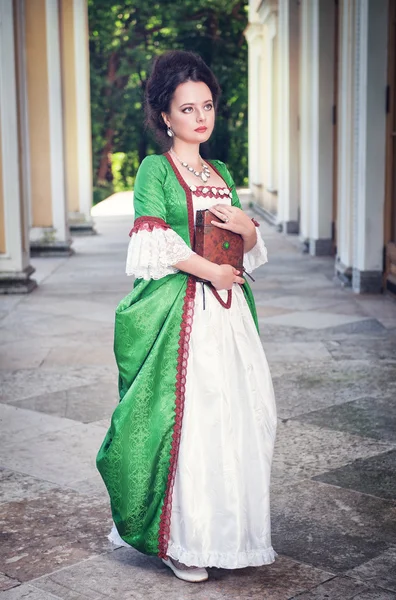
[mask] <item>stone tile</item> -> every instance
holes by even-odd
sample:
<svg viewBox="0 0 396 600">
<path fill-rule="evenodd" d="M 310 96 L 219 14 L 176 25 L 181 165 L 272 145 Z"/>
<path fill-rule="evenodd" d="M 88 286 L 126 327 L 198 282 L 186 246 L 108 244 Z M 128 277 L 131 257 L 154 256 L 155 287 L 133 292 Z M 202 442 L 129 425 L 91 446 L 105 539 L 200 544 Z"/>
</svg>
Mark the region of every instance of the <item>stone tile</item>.
<svg viewBox="0 0 396 600">
<path fill-rule="evenodd" d="M 358 344 L 349 335 L 349 338 L 340 340 L 325 341 L 324 344 L 335 360 L 367 360 L 374 359 L 383 361 L 387 361 L 395 363 L 395 379 L 396 377 L 396 338 L 384 338 L 383 336 L 376 338 L 371 336 L 366 339 L 361 339 Z"/>
<path fill-rule="evenodd" d="M 81 495 L 71 490 L 54 490 L 48 491 L 35 499 L 12 502 L 1 505 L 2 551 L 5 575 L 25 583 L 32 579 L 54 571 L 64 566 L 74 564 L 91 556 L 112 550 L 111 543 L 106 539 L 111 522 L 109 505 L 103 499 Z"/>
<path fill-rule="evenodd" d="M 287 485 L 293 481 L 318 475 L 321 480 L 320 474 L 333 469 L 345 466 L 358 458 L 364 459 L 374 457 L 395 447 L 394 445 L 371 439 L 367 439 L 347 433 L 334 431 L 291 420 L 278 421 L 271 477 L 274 483 Z"/>
<path fill-rule="evenodd" d="M 269 341 L 268 342 L 264 341 L 263 345 L 267 358 L 270 363 L 277 361 L 288 362 L 333 360 L 330 353 L 322 342 L 298 342 L 280 343 Z"/>
<path fill-rule="evenodd" d="M 10 590 L 1 594 L 1 600 L 59 600 L 59 597 L 55 596 L 52 594 L 45 592 L 30 585 L 24 584 Z"/>
<path fill-rule="evenodd" d="M 334 303 L 331 298 L 322 297 L 318 297 L 314 294 L 311 293 L 307 298 L 300 295 L 281 295 L 270 300 L 263 300 L 259 299 L 258 303 L 260 307 L 271 305 L 282 308 L 289 311 L 296 311 L 305 313 L 312 310 L 320 310 Z M 305 285 L 301 282 L 302 287 Z"/>
<path fill-rule="evenodd" d="M 256 305 L 257 313 L 258 317 L 263 318 L 281 314 L 286 314 L 294 311 L 275 306 L 267 305 L 264 306 Z"/>
<path fill-rule="evenodd" d="M 30 438 L 28 445 L 22 436 L 10 442 L 2 443 L 0 450 L 0 465 L 9 469 L 23 473 L 61 485 L 66 485 L 73 481 L 89 479 L 96 475 L 95 457 L 105 436 L 105 431 L 99 427 L 81 424 L 73 421 L 73 426 L 63 430 L 53 431 Z M 37 413 L 43 418 L 43 413 Z M 45 415 L 46 418 L 55 418 Z"/>
<path fill-rule="evenodd" d="M 393 545 L 396 534 L 396 503 L 310 480 L 306 480 L 286 486 L 271 486 L 271 503 L 272 543 L 277 552 L 322 569 L 340 574 L 358 566 L 380 555 Z"/>
<path fill-rule="evenodd" d="M 112 383 L 105 381 L 98 381 L 93 384 L 58 391 L 19 400 L 11 401 L 9 404 L 39 412 L 50 414 L 85 423 L 89 423 L 95 421 L 108 420 L 119 401 L 117 382 L 115 378 Z"/>
<path fill-rule="evenodd" d="M 98 323 L 114 323 L 114 309 L 105 304 L 101 304 L 98 302 L 92 302 L 67 298 L 57 302 L 49 302 L 48 299 L 43 299 L 38 303 L 29 303 L 29 311 L 56 316 L 69 316 L 73 317 L 77 315 L 79 319 L 94 321 Z"/>
<path fill-rule="evenodd" d="M 372 397 L 366 396 L 339 405 L 331 406 L 327 408 L 299 415 L 297 420 L 307 423 L 313 424 L 330 429 L 341 431 L 345 431 L 365 437 L 396 443 L 396 406 L 391 397 L 387 396 Z"/>
<path fill-rule="evenodd" d="M 111 420 L 110 418 L 106 418 L 104 419 L 92 422 L 91 421 L 91 425 L 96 425 L 94 426 L 102 427 L 107 430 L 110 426 L 111 422 Z"/>
<path fill-rule="evenodd" d="M 273 564 L 262 567 L 232 570 L 209 569 L 209 581 L 195 586 L 177 579 L 170 570 L 156 557 L 148 557 L 128 548 L 121 548 L 109 554 L 85 561 L 79 565 L 56 572 L 51 575 L 34 581 L 34 585 L 63 599 L 84 600 L 99 600 L 110 597 L 119 600 L 164 600 L 186 600 L 190 598 L 197 600 L 274 600 L 283 600 L 321 583 L 333 575 L 279 556 Z"/>
<path fill-rule="evenodd" d="M 368 361 L 327 361 L 323 363 L 312 362 L 302 370 L 301 363 L 280 365 L 278 372 L 272 369 L 272 373 L 279 418 L 290 418 L 313 411 L 344 403 L 362 397 L 392 397 L 396 392 L 396 380 L 394 376 L 394 366 L 378 363 L 372 369 Z"/>
<path fill-rule="evenodd" d="M 94 383 L 99 379 L 106 379 L 110 374 L 115 372 L 114 367 L 110 366 L 95 367 L 97 366 L 73 367 L 63 366 L 63 368 L 29 369 L 23 369 L 15 371 L 5 372 L 0 372 L 0 402 L 6 403 L 10 401 L 19 400 L 50 392 L 54 392 L 84 385 Z"/>
<path fill-rule="evenodd" d="M 75 424 L 72 420 L 60 418 L 5 404 L 0 404 L 0 427 L 3 432 L 2 439 L 2 447 L 20 441 L 24 443 L 28 440 L 37 436 L 43 433 L 52 432 L 68 428 Z"/>
<path fill-rule="evenodd" d="M 322 312 L 301 311 L 293 313 L 273 316 L 266 319 L 266 323 L 290 327 L 295 327 L 319 330 L 326 328 L 333 328 L 338 326 L 360 321 L 364 320 L 364 317 L 358 316 L 337 314 Z"/>
<path fill-rule="evenodd" d="M 94 345 L 87 343 L 75 342 L 71 342 L 65 347 L 61 348 L 51 349 L 47 355 L 43 360 L 42 364 L 44 368 L 48 368 L 62 366 L 83 366 L 95 365 L 100 366 L 115 365 L 115 359 L 112 344 L 104 345 Z"/>
<path fill-rule="evenodd" d="M 354 599 L 367 600 L 396 600 L 396 596 L 393 594 L 380 589 L 373 589 L 356 580 L 351 579 L 347 577 L 336 577 L 321 584 L 310 591 L 294 597 L 289 600 L 350 600 Z"/>
<path fill-rule="evenodd" d="M 362 307 L 366 314 L 376 318 L 392 318 L 396 319 L 396 303 L 393 299 L 385 297 L 379 296 L 374 296 L 365 296 L 357 297 L 356 302 Z"/>
<path fill-rule="evenodd" d="M 50 352 L 50 348 L 41 347 L 37 344 L 32 344 L 27 340 L 18 342 L 8 343 L 0 345 L 0 370 L 28 369 L 37 368 L 41 366 L 44 360 Z"/>
<path fill-rule="evenodd" d="M 14 342 L 16 339 L 21 340 L 29 340 L 37 336 L 47 336 L 50 334 L 53 336 L 61 336 L 69 334 L 73 332 L 77 333 L 83 331 L 95 330 L 98 326 L 97 322 L 88 320 L 83 318 L 78 318 L 70 316 L 66 319 L 62 319 L 57 315 L 48 315 L 33 311 L 23 309 L 9 313 L 0 323 L 0 336 L 2 343 L 9 342 Z"/>
<path fill-rule="evenodd" d="M 99 496 L 105 499 L 109 502 L 109 496 L 103 480 L 98 471 L 97 474 L 87 479 L 81 480 L 77 480 L 69 482 L 67 486 L 68 489 L 71 489 L 81 494 L 92 496 Z"/>
<path fill-rule="evenodd" d="M 349 464 L 342 467 L 313 477 L 315 480 L 345 488 L 355 490 L 363 493 L 382 498 L 396 501 L 396 450 L 392 450 L 381 454 L 366 458 L 360 458 Z"/>
<path fill-rule="evenodd" d="M 368 584 L 396 592 L 396 545 L 377 557 L 345 573 L 351 577 L 360 579 Z"/>
<path fill-rule="evenodd" d="M 337 301 L 332 300 L 326 307 L 327 312 L 334 314 L 352 315 L 357 316 L 366 317 L 368 316 L 362 307 L 356 302 L 351 298 L 344 298 L 346 297 L 338 299 Z M 314 308 L 311 310 L 315 311 L 320 310 Z M 329 286 L 334 286 L 331 282 Z"/>
<path fill-rule="evenodd" d="M 24 499 L 31 499 L 39 496 L 50 489 L 54 488 L 56 484 L 38 479 L 25 474 L 17 473 L 8 469 L 2 468 L 0 466 L 0 504 L 9 502 L 18 501 Z"/>
<path fill-rule="evenodd" d="M 3 591 L 19 586 L 19 581 L 9 577 L 6 575 L 2 573 L 0 573 L 0 593 Z"/>
</svg>

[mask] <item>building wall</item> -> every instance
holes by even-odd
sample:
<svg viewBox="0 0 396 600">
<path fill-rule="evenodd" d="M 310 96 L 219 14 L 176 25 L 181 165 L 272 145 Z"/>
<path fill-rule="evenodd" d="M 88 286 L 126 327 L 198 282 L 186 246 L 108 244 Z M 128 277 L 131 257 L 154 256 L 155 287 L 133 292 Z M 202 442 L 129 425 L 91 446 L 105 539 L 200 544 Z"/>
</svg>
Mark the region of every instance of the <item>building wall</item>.
<svg viewBox="0 0 396 600">
<path fill-rule="evenodd" d="M 31 277 L 34 270 L 29 263 L 30 255 L 50 256 L 72 254 L 70 227 L 81 227 L 88 233 L 93 231 L 90 213 L 92 201 L 92 186 L 90 124 L 87 0 L 1 0 L 0 5 L 0 293 L 21 293 L 31 291 L 36 286 Z"/>
<path fill-rule="evenodd" d="M 250 155 L 256 162 L 250 173 L 250 184 L 259 209 L 284 232 L 298 233 L 305 247 L 313 255 L 334 254 L 336 273 L 358 293 L 381 291 L 382 257 L 384 238 L 385 156 L 386 136 L 385 93 L 387 81 L 388 0 L 288 0 L 263 0 L 258 4 L 250 2 L 250 21 L 260 28 L 260 42 L 251 47 L 248 33 L 249 61 L 263 60 L 260 68 L 267 96 L 261 137 L 252 133 L 249 139 Z M 261 83 L 257 80 L 249 84 L 251 105 L 257 106 Z M 271 45 L 271 40 L 276 40 L 276 53 Z"/>
</svg>

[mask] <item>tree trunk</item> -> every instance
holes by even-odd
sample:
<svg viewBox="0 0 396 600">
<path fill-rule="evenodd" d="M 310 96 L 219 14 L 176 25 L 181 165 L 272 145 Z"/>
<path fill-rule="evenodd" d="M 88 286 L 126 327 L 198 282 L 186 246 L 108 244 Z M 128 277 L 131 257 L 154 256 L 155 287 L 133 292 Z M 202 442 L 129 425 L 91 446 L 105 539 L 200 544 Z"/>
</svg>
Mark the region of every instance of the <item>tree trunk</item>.
<svg viewBox="0 0 396 600">
<path fill-rule="evenodd" d="M 110 180 L 112 182 L 111 163 L 111 156 L 113 147 L 114 129 L 107 129 L 105 134 L 106 142 L 102 150 L 97 175 L 97 184 L 102 185 Z"/>
</svg>

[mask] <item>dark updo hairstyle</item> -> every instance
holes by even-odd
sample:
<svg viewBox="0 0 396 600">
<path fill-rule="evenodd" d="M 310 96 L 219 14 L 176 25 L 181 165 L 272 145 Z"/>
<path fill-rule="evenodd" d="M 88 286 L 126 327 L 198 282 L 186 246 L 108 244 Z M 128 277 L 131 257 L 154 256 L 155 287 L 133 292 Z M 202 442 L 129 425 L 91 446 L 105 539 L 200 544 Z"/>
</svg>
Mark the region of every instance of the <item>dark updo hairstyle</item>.
<svg viewBox="0 0 396 600">
<path fill-rule="evenodd" d="M 203 82 L 208 86 L 212 94 L 214 106 L 216 109 L 221 90 L 216 78 L 211 70 L 199 55 L 189 51 L 176 50 L 167 52 L 155 58 L 150 76 L 147 82 L 145 92 L 145 107 L 148 126 L 154 130 L 162 145 L 166 148 L 171 147 L 172 140 L 166 133 L 167 127 L 161 115 L 162 112 L 169 113 L 171 101 L 178 85 L 188 81 Z"/>
</svg>

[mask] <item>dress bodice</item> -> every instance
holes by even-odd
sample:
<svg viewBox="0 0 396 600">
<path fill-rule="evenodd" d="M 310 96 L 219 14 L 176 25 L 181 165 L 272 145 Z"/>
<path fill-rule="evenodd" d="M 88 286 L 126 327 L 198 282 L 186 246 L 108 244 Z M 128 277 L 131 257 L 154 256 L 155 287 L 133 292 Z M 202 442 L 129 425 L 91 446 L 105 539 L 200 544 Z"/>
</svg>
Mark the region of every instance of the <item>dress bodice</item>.
<svg viewBox="0 0 396 600">
<path fill-rule="evenodd" d="M 193 205 L 194 211 L 194 223 L 197 210 L 204 210 L 209 208 L 215 204 L 226 204 L 231 205 L 232 199 L 232 193 L 229 187 L 202 186 L 193 186 L 189 186 L 192 192 Z"/>
</svg>

